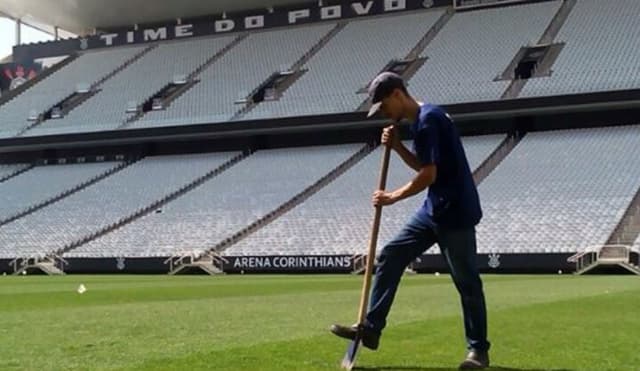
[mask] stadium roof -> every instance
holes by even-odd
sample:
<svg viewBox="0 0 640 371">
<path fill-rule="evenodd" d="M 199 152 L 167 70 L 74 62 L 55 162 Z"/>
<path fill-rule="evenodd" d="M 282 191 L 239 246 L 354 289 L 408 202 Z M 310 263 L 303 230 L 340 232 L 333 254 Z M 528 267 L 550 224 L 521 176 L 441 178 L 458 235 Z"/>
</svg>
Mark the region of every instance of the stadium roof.
<svg viewBox="0 0 640 371">
<path fill-rule="evenodd" d="M 23 19 L 27 22 L 44 25 L 56 26 L 76 34 L 83 34 L 94 28 L 100 29 L 156 22 L 171 19 L 222 13 L 276 6 L 316 2 L 308 0 L 271 0 L 267 1 L 253 0 L 213 0 L 209 1 L 195 0 L 108 0 L 68 0 L 62 1 L 40 0 L 0 0 L 0 12 L 14 19 Z"/>
</svg>

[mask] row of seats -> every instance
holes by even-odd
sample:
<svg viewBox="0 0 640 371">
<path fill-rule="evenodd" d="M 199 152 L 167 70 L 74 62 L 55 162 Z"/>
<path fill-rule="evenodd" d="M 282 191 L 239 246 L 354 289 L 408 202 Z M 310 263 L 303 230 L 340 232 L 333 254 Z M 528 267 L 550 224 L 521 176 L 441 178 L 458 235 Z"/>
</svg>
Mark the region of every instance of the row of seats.
<svg viewBox="0 0 640 371">
<path fill-rule="evenodd" d="M 180 251 L 201 250 L 214 245 L 271 212 L 295 195 L 301 192 L 356 153 L 363 146 L 358 144 L 291 149 L 282 149 L 258 151 L 227 170 L 221 175 L 208 181 L 181 197 L 167 204 L 159 210 L 68 253 L 66 257 L 127 256 L 169 256 Z"/>
<path fill-rule="evenodd" d="M 286 71 L 336 25 L 330 23 L 313 26 L 255 33 L 243 40 L 198 76 L 199 83 L 172 104 L 167 110 L 150 112 L 141 120 L 135 123 L 132 128 L 155 126 L 174 125 L 177 121 L 181 124 L 192 124 L 229 121 L 243 106 L 234 102 L 244 98 L 275 72 Z"/>
<path fill-rule="evenodd" d="M 627 127 L 561 131 L 529 134 L 479 187 L 484 217 L 478 228 L 478 248 L 481 253 L 501 252 L 574 253 L 590 246 L 605 243 L 640 185 L 640 168 L 634 156 L 640 144 L 640 131 L 636 125 Z M 366 197 L 371 188 L 358 182 L 365 179 L 372 185 L 379 156 L 371 155 L 343 177 L 298 208 L 235 245 L 224 253 L 228 255 L 349 254 L 363 251 L 372 218 L 372 210 Z M 412 199 L 385 209 L 381 226 L 380 243 L 387 242 L 419 205 Z M 474 159 L 484 159 L 499 142 L 501 138 L 486 138 L 475 142 L 465 141 L 472 168 L 478 164 Z M 411 175 L 392 162 L 390 187 L 398 186 Z M 436 245 L 427 253 L 440 253 Z"/>
<path fill-rule="evenodd" d="M 552 1 L 459 13 L 455 14 L 426 49 L 423 54 L 428 60 L 409 82 L 410 87 L 417 95 L 437 104 L 445 104 L 499 99 L 511 81 L 493 81 L 504 72 L 521 47 L 536 44 L 560 6 L 562 1 Z"/>
<path fill-rule="evenodd" d="M 622 216 L 640 185 L 640 167 L 637 160 L 637 151 L 640 146 L 640 131 L 638 126 L 620 127 L 533 133 L 529 133 L 479 187 L 484 211 L 484 220 L 478 227 L 478 242 L 480 247 L 501 251 L 509 247 L 528 246 L 557 251 L 578 251 L 592 245 L 604 244 Z"/>
<path fill-rule="evenodd" d="M 383 149 L 379 148 L 357 164 L 345 174 L 320 191 L 301 205 L 255 233 L 240 241 L 225 251 L 225 255 L 233 256 L 242 255 L 302 255 L 345 254 L 363 253 L 366 249 L 374 211 L 369 199 L 376 183 Z M 417 211 L 423 201 L 424 195 L 419 195 L 384 209 L 380 226 L 380 241 L 384 243 L 392 238 L 413 213 Z M 502 142 L 503 136 L 482 136 L 463 139 L 471 167 L 475 169 Z M 395 155 L 391 158 L 387 188 L 394 189 L 407 183 L 416 174 Z M 411 142 L 404 145 L 411 146 Z"/>
<path fill-rule="evenodd" d="M 5 220 L 33 206 L 38 205 L 59 195 L 112 169 L 121 164 L 116 162 L 106 162 L 102 163 L 95 163 L 60 165 L 37 166 L 18 176 L 0 183 L 0 221 Z"/>
<path fill-rule="evenodd" d="M 261 103 L 242 119 L 254 119 L 355 111 L 367 99 L 367 95 L 358 93 L 361 89 L 366 88 L 371 79 L 392 59 L 402 60 L 443 14 L 443 10 L 416 12 L 418 13 L 399 17 L 384 17 L 350 23 L 342 30 L 321 50 L 308 62 L 302 68 L 308 71 L 277 101 Z"/>
<path fill-rule="evenodd" d="M 133 113 L 127 113 L 127 109 L 130 103 L 134 106 L 140 106 L 154 94 L 173 81 L 174 77 L 180 75 L 185 76 L 203 64 L 233 40 L 232 35 L 218 38 L 207 38 L 161 44 L 114 77 L 108 80 L 99 87 L 100 91 L 96 96 L 75 109 L 62 119 L 58 120 L 50 120 L 30 131 L 28 135 L 34 136 L 54 133 L 87 132 L 115 129 L 124 124 L 127 119 Z"/>
<path fill-rule="evenodd" d="M 28 120 L 32 114 L 39 115 L 50 109 L 58 103 L 75 92 L 78 84 L 93 84 L 106 75 L 115 70 L 144 49 L 140 47 L 129 47 L 125 48 L 117 48 L 94 52 L 89 52 L 82 54 L 76 59 L 0 107 L 0 138 L 13 137 L 32 123 Z"/>
<path fill-rule="evenodd" d="M 188 185 L 237 155 L 233 153 L 214 153 L 193 155 L 152 157 L 145 158 L 92 185 L 40 210 L 0 227 L 0 258 L 31 255 L 57 251 L 69 244 L 116 223 L 124 218 L 137 212 L 177 190 Z M 16 190 L 16 195 L 30 190 Z M 19 196 L 24 199 L 28 196 Z"/>
<path fill-rule="evenodd" d="M 0 180 L 4 179 L 15 174 L 20 171 L 24 169 L 30 165 L 24 164 L 0 164 Z"/>
<path fill-rule="evenodd" d="M 589 246 L 605 243 L 640 185 L 640 170 L 635 155 L 640 147 L 640 132 L 636 126 L 529 133 L 478 187 L 485 216 L 477 228 L 479 252 L 576 252 Z M 226 239 L 274 210 L 362 149 L 362 144 L 259 151 L 151 213 L 69 252 L 66 257 L 168 256 L 181 251 L 202 251 Z M 208 173 L 238 154 L 233 152 L 194 155 L 150 157 L 130 165 L 102 180 L 34 213 L 0 227 L 0 258 L 50 252 L 117 222 Z M 354 254 L 364 252 L 373 215 L 370 196 L 377 178 L 382 150 L 378 148 L 304 202 L 230 247 L 225 255 Z M 0 184 L 0 218 L 47 198 L 114 167 L 116 163 L 39 166 Z M 380 235 L 381 245 L 392 238 L 423 201 L 423 196 L 418 196 L 384 209 Z M 462 138 L 471 169 L 476 169 L 506 139 L 501 135 Z M 391 161 L 388 188 L 397 188 L 414 175 L 395 154 Z M 428 252 L 439 253 L 437 245 Z"/>
<path fill-rule="evenodd" d="M 640 2 L 633 0 L 618 0 L 611 2 L 596 0 L 578 0 L 556 38 L 555 42 L 566 43 L 552 68 L 552 73 L 550 77 L 532 79 L 528 81 L 520 95 L 524 97 L 582 93 L 640 88 L 640 28 L 638 22 L 640 15 Z"/>
<path fill-rule="evenodd" d="M 442 104 L 499 99 L 508 85 L 509 81 L 494 81 L 507 67 L 520 48 L 537 43 L 563 2 L 556 0 L 455 13 L 421 54 L 427 60 L 409 81 L 410 90 L 415 96 L 433 103 Z M 359 92 L 391 60 L 402 59 L 443 15 L 441 8 L 350 21 L 301 67 L 307 71 L 276 101 L 264 101 L 238 119 L 256 119 L 354 111 L 368 98 Z M 134 128 L 222 122 L 235 118 L 244 105 L 238 103 L 274 73 L 289 69 L 315 46 L 335 27 L 335 23 L 319 24 L 253 32 L 198 75 L 198 83 L 163 110 L 149 112 L 128 127 Z M 640 39 L 636 20 L 640 5 L 635 0 L 620 0 L 614 5 L 598 0 L 579 0 L 575 5 L 555 40 L 565 43 L 549 77 L 530 79 L 521 93 L 522 97 L 637 88 L 640 84 L 640 67 L 636 57 Z M 234 40 L 238 35 L 225 36 L 159 43 L 157 47 L 99 86 L 100 92 L 73 110 L 63 119 L 48 120 L 25 134 L 30 136 L 63 133 L 107 130 L 121 127 L 131 115 L 125 111 L 131 103 L 140 105 L 168 83 L 176 74 L 187 75 Z M 83 53 L 79 58 L 9 102 L 0 107 L 0 138 L 14 136 L 30 124 L 27 119 L 31 112 L 42 113 L 73 92 L 77 82 L 92 83 L 127 62 L 144 49 L 133 46 Z"/>
</svg>

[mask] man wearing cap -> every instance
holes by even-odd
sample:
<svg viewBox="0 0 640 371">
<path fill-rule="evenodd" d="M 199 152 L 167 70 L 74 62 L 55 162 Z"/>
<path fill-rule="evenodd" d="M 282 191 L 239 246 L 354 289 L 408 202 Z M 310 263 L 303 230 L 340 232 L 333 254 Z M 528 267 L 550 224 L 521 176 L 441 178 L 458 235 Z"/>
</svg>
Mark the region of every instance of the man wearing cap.
<svg viewBox="0 0 640 371">
<path fill-rule="evenodd" d="M 375 78 L 368 89 L 373 102 L 368 117 L 380 112 L 397 125 L 404 119 L 410 123 L 410 131 L 413 137 L 413 151 L 409 151 L 402 143 L 394 125 L 385 128 L 382 135 L 382 143 L 392 148 L 408 166 L 416 171 L 416 177 L 404 186 L 390 192 L 379 190 L 374 192 L 372 201 L 375 206 L 387 206 L 422 192 L 428 188 L 428 195 L 423 205 L 396 236 L 382 250 L 379 257 L 367 315 L 362 332 L 362 344 L 372 350 L 376 349 L 402 275 L 407 266 L 429 248 L 437 242 L 450 270 L 453 281 L 460 295 L 468 353 L 466 359 L 459 365 L 460 369 L 481 369 L 489 366 L 486 309 L 482 283 L 476 264 L 476 241 L 475 228 L 482 216 L 478 194 L 458 132 L 449 115 L 442 108 L 429 104 L 423 104 L 410 96 L 401 77 L 386 71 Z M 354 339 L 358 329 L 358 324 L 351 326 L 332 325 L 331 331 L 342 338 Z"/>
</svg>

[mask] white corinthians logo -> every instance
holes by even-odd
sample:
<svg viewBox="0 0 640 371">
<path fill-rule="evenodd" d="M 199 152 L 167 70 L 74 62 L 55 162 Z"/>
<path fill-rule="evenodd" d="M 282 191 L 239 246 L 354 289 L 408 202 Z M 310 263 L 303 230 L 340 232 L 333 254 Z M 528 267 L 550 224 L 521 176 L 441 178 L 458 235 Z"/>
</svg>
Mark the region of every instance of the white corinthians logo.
<svg viewBox="0 0 640 371">
<path fill-rule="evenodd" d="M 81 38 L 80 41 L 80 48 L 81 50 L 85 50 L 88 49 L 88 39 L 86 38 Z"/>
<path fill-rule="evenodd" d="M 17 88 L 25 83 L 29 80 L 35 78 L 37 74 L 34 69 L 27 69 L 21 65 L 18 65 L 13 68 L 5 68 L 3 72 L 6 77 L 10 81 L 10 85 L 9 89 L 12 90 Z"/>
<path fill-rule="evenodd" d="M 489 267 L 494 269 L 499 267 L 501 263 L 500 262 L 500 255 L 495 253 L 493 253 L 488 256 L 489 261 L 488 262 Z"/>
<path fill-rule="evenodd" d="M 117 257 L 116 260 L 116 268 L 121 271 L 125 269 L 125 257 Z"/>
</svg>

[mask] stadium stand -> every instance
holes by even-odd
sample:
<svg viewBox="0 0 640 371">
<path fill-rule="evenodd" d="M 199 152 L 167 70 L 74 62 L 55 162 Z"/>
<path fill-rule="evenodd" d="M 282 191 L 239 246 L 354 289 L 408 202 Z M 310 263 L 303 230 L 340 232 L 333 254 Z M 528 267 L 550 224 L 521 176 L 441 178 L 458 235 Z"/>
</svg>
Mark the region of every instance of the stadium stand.
<svg viewBox="0 0 640 371">
<path fill-rule="evenodd" d="M 561 5 L 561 1 L 553 1 L 466 12 L 455 14 L 427 47 L 423 54 L 428 60 L 409 82 L 410 88 L 417 97 L 423 97 L 436 104 L 445 104 L 499 99 L 509 84 L 509 81 L 493 81 L 504 71 L 521 47 L 535 44 Z"/>
<path fill-rule="evenodd" d="M 532 133 L 526 135 L 522 141 L 479 187 L 484 211 L 484 219 L 478 227 L 478 242 L 481 250 L 493 252 L 523 252 L 542 253 L 557 252 L 574 253 L 592 245 L 604 244 L 640 186 L 640 169 L 636 161 L 629 161 L 640 147 L 640 126 L 625 126 L 604 128 Z"/>
<path fill-rule="evenodd" d="M 105 162 L 103 163 L 96 163 L 38 166 L 20 175 L 0 184 L 0 223 L 13 216 L 67 192 L 76 186 L 82 184 L 107 172 L 121 163 L 115 162 Z"/>
<path fill-rule="evenodd" d="M 373 209 L 370 202 L 370 197 L 378 175 L 382 148 L 378 148 L 340 177 L 298 207 L 224 251 L 225 255 L 231 256 L 246 255 L 307 255 L 352 254 L 361 253 L 365 250 L 373 216 Z M 423 202 L 423 198 L 419 195 L 384 209 L 381 222 L 380 241 L 385 242 L 391 239 Z M 501 135 L 463 138 L 471 169 L 477 168 L 505 138 Z M 397 156 L 393 156 L 390 164 L 388 189 L 403 185 L 411 179 L 413 173 Z M 438 249 L 434 247 L 430 252 L 435 254 Z"/>
<path fill-rule="evenodd" d="M 297 27 L 288 29 L 253 33 L 223 56 L 198 76 L 200 82 L 173 103 L 164 111 L 151 111 L 141 120 L 132 125 L 133 128 L 170 125 L 207 123 L 229 121 L 243 106 L 234 103 L 238 100 L 246 98 L 248 94 L 274 73 L 286 71 L 329 32 L 336 25 L 331 23 L 313 26 Z M 281 47 L 287 45 L 286 49 Z"/>
<path fill-rule="evenodd" d="M 388 15 L 365 20 L 353 20 L 327 40 L 320 50 L 307 54 L 336 28 L 335 22 L 250 33 L 195 76 L 197 83 L 163 110 L 150 111 L 128 126 L 132 128 L 223 122 L 232 119 L 255 119 L 355 111 L 367 97 L 361 90 L 391 60 L 402 60 L 443 15 L 445 10 L 437 9 L 405 15 Z M 560 7 L 560 0 L 455 13 L 420 55 L 428 59 L 409 81 L 411 93 L 432 103 L 445 104 L 500 99 L 510 81 L 494 81 L 505 69 L 521 47 L 536 44 Z M 639 37 L 632 37 L 639 5 L 633 0 L 622 0 L 624 6 L 615 6 L 596 0 L 578 1 L 555 39 L 566 44 L 554 65 L 552 77 L 530 79 L 521 92 L 521 97 L 638 88 L 640 69 L 634 59 L 624 56 L 636 49 Z M 139 106 L 172 81 L 175 75 L 189 75 L 211 57 L 232 43 L 237 35 L 161 43 L 123 70 L 97 87 L 100 92 L 68 113 L 65 118 L 48 120 L 24 134 L 30 136 L 118 129 L 134 114 L 126 112 L 130 103 Z M 41 114 L 74 91 L 75 82 L 94 82 L 142 51 L 142 47 L 120 47 L 106 51 L 85 53 L 78 59 L 0 108 L 3 119 L 0 137 L 13 137 L 30 124 L 27 118 L 32 111 Z M 245 98 L 275 72 L 289 71 L 300 60 L 305 61 L 299 68 L 305 71 L 276 101 L 263 101 L 240 117 L 236 116 L 245 105 L 235 103 Z M 598 25 L 598 37 L 593 37 L 592 24 Z M 291 46 L 283 50 L 280 45 Z"/>
<path fill-rule="evenodd" d="M 640 63 L 636 53 L 640 48 L 640 33 L 638 25 L 638 14 L 640 14 L 640 2 L 633 0 L 619 0 L 614 3 L 595 0 L 579 0 L 576 4 L 555 40 L 566 44 L 552 68 L 553 72 L 552 77 L 535 78 L 528 81 L 520 95 L 522 97 L 585 93 L 590 92 L 635 89 L 640 87 Z"/>
<path fill-rule="evenodd" d="M 164 206 L 160 213 L 152 213 L 67 253 L 64 257 L 107 257 L 122 256 L 131 257 L 154 256 L 168 256 L 184 251 L 204 250 L 270 212 L 301 192 L 363 148 L 361 144 L 281 149 L 258 151 L 224 172 Z"/>
<path fill-rule="evenodd" d="M 126 112 L 129 102 L 135 102 L 135 106 L 141 105 L 155 93 L 165 86 L 173 81 L 174 76 L 181 75 L 187 75 L 205 62 L 232 41 L 234 37 L 209 38 L 161 44 L 114 77 L 100 86 L 101 92 L 93 98 L 71 112 L 68 116 L 61 120 L 52 120 L 30 131 L 29 135 L 39 135 L 51 133 L 83 132 L 115 129 L 123 125 L 130 114 Z"/>
<path fill-rule="evenodd" d="M 308 71 L 277 101 L 264 101 L 242 118 L 253 119 L 355 111 L 368 96 L 357 91 L 365 88 L 373 77 L 379 72 L 392 60 L 403 60 L 409 52 L 443 14 L 444 10 L 433 10 L 409 15 L 380 17 L 372 19 L 351 22 L 301 69 Z"/>
<path fill-rule="evenodd" d="M 59 250 L 106 227 L 115 225 L 124 218 L 167 196 L 171 193 L 192 183 L 197 179 L 214 170 L 232 158 L 235 153 L 213 153 L 215 154 L 150 157 L 140 160 L 95 184 L 71 195 L 51 205 L 1 227 L 0 240 L 0 258 L 23 256 L 46 253 Z"/>
<path fill-rule="evenodd" d="M 63 68 L 11 100 L 0 107 L 0 138 L 13 137 L 32 124 L 29 120 L 30 116 L 36 116 L 40 115 L 76 91 L 77 84 L 91 84 L 112 72 L 142 51 L 142 47 L 127 47 L 94 52 L 86 52 Z"/>
</svg>

